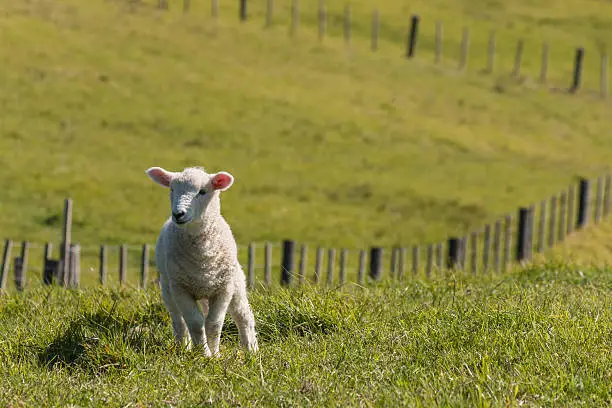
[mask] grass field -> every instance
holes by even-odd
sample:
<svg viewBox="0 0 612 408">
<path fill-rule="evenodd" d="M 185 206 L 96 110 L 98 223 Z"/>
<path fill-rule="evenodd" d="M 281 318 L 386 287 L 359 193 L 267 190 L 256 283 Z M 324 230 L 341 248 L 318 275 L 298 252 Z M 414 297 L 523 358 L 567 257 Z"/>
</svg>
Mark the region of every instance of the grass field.
<svg viewBox="0 0 612 408">
<path fill-rule="evenodd" d="M 249 2 L 249 22 L 238 22 L 237 2 L 220 2 L 220 20 L 210 19 L 210 2 L 192 0 L 190 13 L 182 14 L 180 1 L 169 1 L 169 11 L 159 12 L 154 1 L 0 0 L 0 169 L 0 237 L 34 241 L 28 273 L 31 285 L 25 294 L 10 293 L 0 299 L 0 405 L 147 406 L 604 406 L 612 404 L 610 388 L 612 320 L 609 303 L 612 281 L 609 269 L 588 267 L 612 262 L 611 221 L 574 235 L 548 255 L 558 259 L 504 275 L 450 276 L 382 283 L 377 287 L 313 288 L 258 290 L 249 294 L 256 316 L 262 352 L 254 358 L 240 352 L 235 327 L 228 318 L 219 361 L 173 347 L 170 323 L 154 285 L 144 291 L 94 288 L 70 292 L 38 286 L 42 241 L 59 241 L 63 197 L 74 198 L 73 240 L 83 244 L 83 286 L 95 283 L 98 243 L 129 244 L 131 271 L 137 271 L 139 244 L 153 242 L 169 210 L 165 191 L 148 180 L 143 171 L 154 164 L 173 170 L 192 165 L 232 172 L 237 181 L 223 197 L 223 209 L 240 243 L 291 238 L 313 245 L 351 248 L 349 267 L 355 269 L 356 248 L 439 241 L 556 193 L 577 176 L 595 176 L 610 170 L 612 101 L 599 98 L 599 50 L 612 35 L 612 3 L 603 1 L 426 1 L 352 1 L 352 41 L 348 48 L 342 37 L 343 1 L 328 0 L 328 33 L 322 44 L 317 40 L 316 2 L 300 2 L 300 24 L 296 38 L 288 37 L 290 1 L 275 2 L 274 26 L 264 29 L 265 1 Z M 585 46 L 584 91 L 567 95 L 575 46 Z M 416 60 L 403 59 L 407 25 L 412 12 L 422 16 Z M 499 51 L 494 74 L 484 74 L 488 34 L 495 27 Z M 470 56 L 466 73 L 457 72 L 461 29 L 470 27 Z M 381 10 L 380 50 L 369 51 L 371 10 Z M 444 22 L 443 63 L 433 64 L 434 21 Z M 525 57 L 520 79 L 510 76 L 517 40 L 525 40 Z M 543 41 L 550 43 L 548 84 L 537 83 Z M 109 253 L 109 277 L 116 277 L 117 252 Z M 278 266 L 278 250 L 275 246 L 273 265 Z"/>
<path fill-rule="evenodd" d="M 605 406 L 612 403 L 610 388 L 612 321 L 610 299 L 612 284 L 610 271 L 551 264 L 498 277 L 411 283 L 404 287 L 389 286 L 366 290 L 352 285 L 341 290 L 259 291 L 251 294 L 262 351 L 255 357 L 246 357 L 239 349 L 236 328 L 228 317 L 222 338 L 221 359 L 210 361 L 199 353 L 173 349 L 170 323 L 155 289 L 146 292 L 95 290 L 67 293 L 59 289 L 32 291 L 25 296 L 0 297 L 0 406 L 35 406 L 44 401 L 47 406 L 394 406 L 486 406 L 503 407 L 534 406 Z"/>
<path fill-rule="evenodd" d="M 250 4 L 251 21 L 240 25 L 235 7 L 222 3 L 218 25 L 210 19 L 208 3 L 192 1 L 192 11 L 184 16 L 173 2 L 169 12 L 159 13 L 150 1 L 133 10 L 123 1 L 38 0 L 26 3 L 3 1 L 0 22 L 4 43 L 0 50 L 0 103 L 3 109 L 0 164 L 3 172 L 0 229 L 2 236 L 40 242 L 59 239 L 63 197 L 74 198 L 74 240 L 84 244 L 153 242 L 168 209 L 166 193 L 146 178 L 143 170 L 154 164 L 176 170 L 188 165 L 203 165 L 212 171 L 224 169 L 235 175 L 236 183 L 224 196 L 224 211 L 240 243 L 291 238 L 310 243 L 354 248 L 440 240 L 559 190 L 575 176 L 606 172 L 612 152 L 610 105 L 588 90 L 575 96 L 549 91 L 535 83 L 539 59 L 529 44 L 551 41 L 550 79 L 554 86 L 567 86 L 575 42 L 587 46 L 585 85 L 592 89 L 599 70 L 595 43 L 610 36 L 612 6 L 608 3 L 567 1 L 565 13 L 551 3 L 514 2 L 512 6 L 490 1 L 485 8 L 474 2 L 412 2 L 409 10 L 396 1 L 378 2 L 382 20 L 380 50 L 374 55 L 369 50 L 369 16 L 373 3 L 353 2 L 353 43 L 348 51 L 342 41 L 339 19 L 330 17 L 329 37 L 319 45 L 313 18 L 315 7 L 305 5 L 297 39 L 288 38 L 285 3 L 277 3 L 278 22 L 272 29 L 263 29 L 263 4 Z M 405 27 L 411 12 L 419 12 L 423 17 L 419 58 L 409 62 L 402 58 Z M 458 75 L 451 51 L 464 23 L 472 28 L 472 59 L 465 74 Z M 496 75 L 480 75 L 489 27 L 498 27 L 499 56 Z M 525 79 L 509 79 L 514 40 L 526 37 Z M 435 19 L 445 21 L 444 65 L 433 66 L 431 37 Z M 330 13 L 342 14 L 341 2 L 328 2 Z"/>
</svg>

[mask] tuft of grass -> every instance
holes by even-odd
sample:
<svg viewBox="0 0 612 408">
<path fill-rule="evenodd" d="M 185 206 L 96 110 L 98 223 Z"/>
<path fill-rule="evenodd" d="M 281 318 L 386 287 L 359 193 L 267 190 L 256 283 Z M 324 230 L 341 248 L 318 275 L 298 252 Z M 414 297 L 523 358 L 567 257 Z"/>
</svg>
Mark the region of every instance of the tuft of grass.
<svg viewBox="0 0 612 408">
<path fill-rule="evenodd" d="M 612 318 L 609 301 L 612 288 L 611 274 L 606 270 L 577 267 L 557 262 L 518 270 L 509 275 L 385 284 L 367 288 L 352 286 L 325 291 L 308 286 L 294 290 L 263 290 L 250 293 L 262 350 L 254 357 L 242 353 L 234 327 L 228 317 L 224 326 L 220 359 L 209 359 L 198 352 L 174 347 L 170 323 L 156 289 L 146 291 L 95 289 L 68 292 L 55 288 L 0 298 L 0 404 L 34 406 L 44 399 L 46 406 L 85 405 L 194 406 L 436 406 L 605 406 L 612 401 L 609 385 Z"/>
</svg>

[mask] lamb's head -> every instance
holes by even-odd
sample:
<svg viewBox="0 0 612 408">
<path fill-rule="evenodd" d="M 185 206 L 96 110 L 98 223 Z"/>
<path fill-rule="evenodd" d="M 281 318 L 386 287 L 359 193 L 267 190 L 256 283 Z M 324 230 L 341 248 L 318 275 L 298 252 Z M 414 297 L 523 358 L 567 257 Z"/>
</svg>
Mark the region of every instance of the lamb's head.
<svg viewBox="0 0 612 408">
<path fill-rule="evenodd" d="M 187 168 L 180 172 L 171 172 L 159 167 L 152 167 L 145 171 L 149 177 L 157 183 L 170 189 L 170 197 L 172 217 L 173 222 L 179 225 L 200 221 L 210 207 L 218 207 L 219 197 L 220 192 L 228 189 L 233 183 L 234 179 L 232 175 L 226 172 L 220 172 L 208 175 L 202 168 L 194 167 Z"/>
</svg>

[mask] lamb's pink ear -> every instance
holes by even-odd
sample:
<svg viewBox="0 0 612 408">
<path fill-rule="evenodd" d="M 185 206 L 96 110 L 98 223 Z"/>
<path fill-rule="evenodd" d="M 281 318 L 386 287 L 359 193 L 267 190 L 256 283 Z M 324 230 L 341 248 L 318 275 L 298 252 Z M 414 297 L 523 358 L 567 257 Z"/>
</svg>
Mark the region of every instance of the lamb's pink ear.
<svg viewBox="0 0 612 408">
<path fill-rule="evenodd" d="M 154 181 L 159 184 L 165 187 L 169 187 L 173 177 L 174 173 L 166 171 L 162 168 L 158 167 L 152 167 L 146 170 L 146 174 Z"/>
<path fill-rule="evenodd" d="M 212 177 L 211 182 L 212 185 L 215 190 L 224 191 L 228 189 L 232 185 L 234 181 L 234 177 L 229 173 L 221 171 L 217 173 Z"/>
</svg>

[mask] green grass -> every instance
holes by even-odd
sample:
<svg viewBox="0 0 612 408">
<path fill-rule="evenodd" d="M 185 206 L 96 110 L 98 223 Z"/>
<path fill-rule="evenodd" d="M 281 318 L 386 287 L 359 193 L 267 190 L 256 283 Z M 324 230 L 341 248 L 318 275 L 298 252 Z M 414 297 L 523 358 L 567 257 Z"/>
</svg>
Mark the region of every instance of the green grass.
<svg viewBox="0 0 612 408">
<path fill-rule="evenodd" d="M 609 302 L 612 286 L 610 271 L 555 264 L 521 270 L 508 275 L 483 277 L 477 280 L 417 281 L 405 285 L 368 288 L 349 286 L 340 290 L 320 291 L 308 287 L 293 291 L 257 291 L 249 294 L 256 318 L 261 350 L 256 357 L 246 357 L 240 349 L 235 326 L 228 317 L 223 330 L 220 360 L 209 360 L 197 351 L 189 352 L 173 348 L 171 326 L 156 289 L 145 291 L 92 289 L 70 293 L 56 288 L 0 298 L 0 405 L 7 406 L 74 406 L 363 406 L 608 406 L 612 401 L 610 387 L 612 316 Z"/>
<path fill-rule="evenodd" d="M 550 78 L 552 87 L 567 87 L 575 42 L 587 46 L 585 85 L 592 91 L 599 67 L 594 44 L 610 36 L 612 6 L 608 3 L 567 1 L 565 9 L 547 1 L 536 6 L 526 1 L 505 5 L 499 2 L 412 2 L 409 10 L 397 1 L 378 2 L 382 21 L 380 50 L 375 55 L 369 51 L 369 18 L 373 3 L 353 2 L 354 35 L 350 50 L 343 45 L 339 20 L 330 18 L 329 36 L 319 45 L 314 19 L 315 5 L 304 5 L 298 38 L 287 36 L 287 4 L 277 3 L 278 21 L 272 29 L 263 29 L 263 2 L 250 5 L 251 21 L 239 24 L 235 5 L 222 5 L 219 24 L 209 18 L 208 3 L 192 1 L 192 11 L 184 16 L 175 2 L 168 13 L 158 12 L 150 1 L 135 9 L 120 1 L 41 0 L 25 3 L 2 1 L 0 24 L 5 45 L 0 50 L 0 102 L 3 112 L 0 146 L 2 167 L 0 213 L 1 236 L 38 242 L 58 240 L 64 196 L 74 197 L 74 239 L 84 245 L 153 242 L 168 211 L 166 192 L 148 180 L 143 171 L 153 164 L 176 170 L 188 165 L 203 165 L 212 171 L 224 169 L 235 175 L 237 183 L 223 196 L 224 211 L 240 243 L 291 238 L 313 244 L 354 248 L 439 241 L 558 191 L 577 175 L 594 175 L 607 171 L 612 153 L 610 104 L 588 91 L 571 96 L 536 84 L 539 45 L 543 39 L 551 42 Z M 423 16 L 419 58 L 409 62 L 402 58 L 407 20 L 412 11 Z M 481 75 L 489 27 L 498 27 L 500 58 L 495 75 Z M 465 23 L 473 30 L 469 71 L 461 75 L 455 70 L 459 31 Z M 432 64 L 432 36 L 434 20 L 445 22 L 444 64 L 437 67 Z M 509 78 L 516 39 L 527 39 L 524 79 Z M 330 14 L 342 14 L 341 2 L 328 2 Z"/>
</svg>

